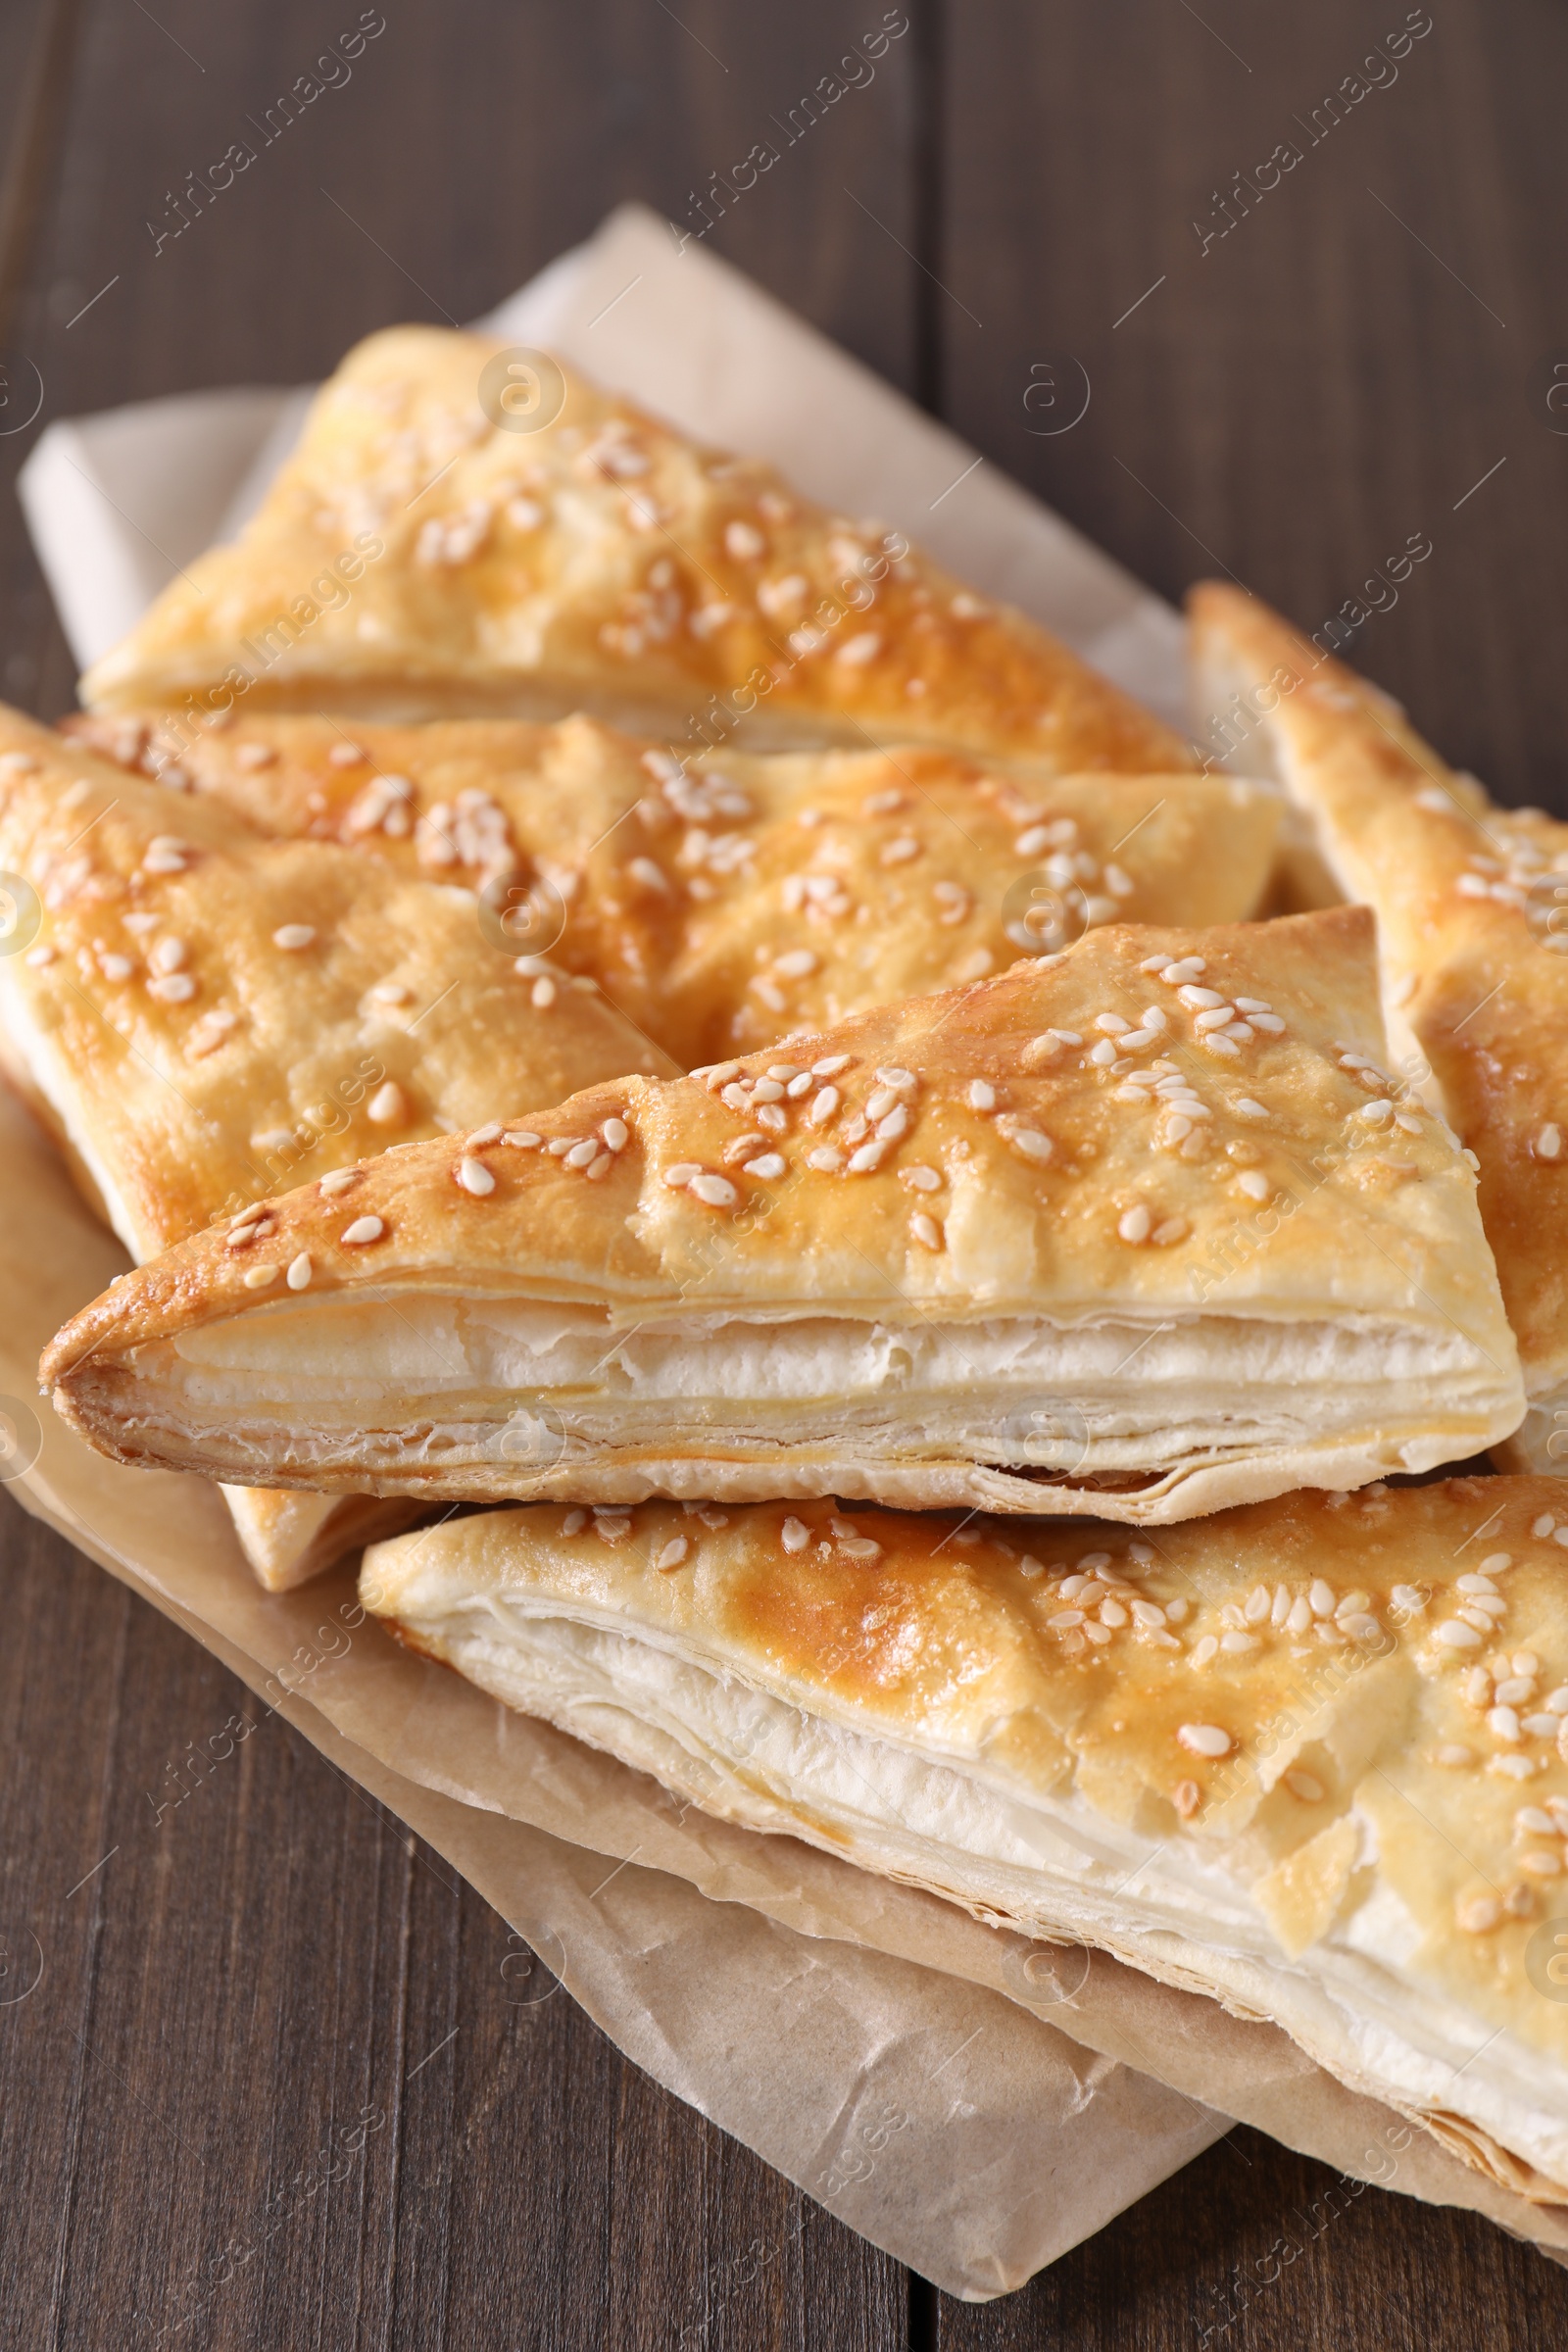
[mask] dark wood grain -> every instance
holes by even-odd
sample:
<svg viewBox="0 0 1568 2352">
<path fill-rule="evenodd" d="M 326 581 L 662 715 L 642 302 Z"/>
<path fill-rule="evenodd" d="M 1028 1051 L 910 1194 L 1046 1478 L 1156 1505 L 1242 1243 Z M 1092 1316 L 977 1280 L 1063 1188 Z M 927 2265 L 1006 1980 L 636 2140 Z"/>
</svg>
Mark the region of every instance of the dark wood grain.
<svg viewBox="0 0 1568 2352">
<path fill-rule="evenodd" d="M 1482 2223 L 1363 2191 L 1242 2131 L 1012 2299 L 965 2308 L 911 2279 L 624 2062 L 451 1872 L 167 1623 L 11 1507 L 0 1503 L 0 2304 L 7 2339 L 29 2346 L 518 2352 L 680 2346 L 1021 2352 L 1023 2347 L 1459 2348 L 1568 2345 L 1568 2279 Z M 1444 748 L 1511 797 L 1568 806 L 1560 632 L 1568 581 L 1568 441 L 1548 429 L 1545 369 L 1568 346 L 1560 152 L 1568 22 L 1549 0 L 1446 0 L 1387 87 L 1316 142 L 1293 126 L 1406 10 L 1285 12 L 1232 0 L 992 0 L 984 10 L 910 0 L 910 33 L 713 228 L 711 242 L 1172 596 L 1205 570 L 1230 571 L 1315 626 L 1414 530 L 1434 552 L 1356 650 Z M 43 371 L 49 416 L 209 383 L 308 380 L 375 324 L 477 314 L 631 194 L 691 224 L 694 202 L 883 14 L 880 5 L 763 11 L 736 0 L 386 2 L 386 30 L 220 201 L 155 250 L 169 191 L 222 151 L 360 11 L 258 0 L 83 0 L 67 106 L 43 121 L 10 337 Z M 73 670 L 8 496 L 29 435 L 0 438 L 0 692 L 48 712 L 70 702 Z M 1204 253 L 1216 189 L 1295 135 L 1302 163 Z M 0 139 L 15 162 L 23 63 L 50 10 L 23 0 L 0 16 Z M 1093 389 L 1082 423 L 1046 437 L 1030 370 L 1080 362 Z M 201 1786 L 181 1758 L 233 1714 L 257 1727 Z"/>
<path fill-rule="evenodd" d="M 1568 808 L 1568 745 L 1561 665 L 1549 655 L 1568 597 L 1568 440 L 1548 429 L 1548 355 L 1568 356 L 1568 218 L 1549 187 L 1550 121 L 1568 85 L 1568 17 L 1537 0 L 1449 0 L 1394 73 L 1312 145 L 1311 112 L 1409 12 L 1335 0 L 1306 13 L 1265 10 L 1236 0 L 1102 7 L 998 0 L 952 34 L 946 114 L 948 206 L 939 264 L 949 415 L 960 431 L 1173 599 L 1196 577 L 1230 573 L 1314 629 L 1415 531 L 1434 542 L 1394 610 L 1371 620 L 1352 656 L 1397 695 L 1450 759 L 1483 774 L 1504 800 Z M 1048 439 L 1022 402 L 1032 364 L 1072 354 L 1088 368 L 1094 398 L 1081 425 Z M 1290 139 L 1302 160 L 1205 250 L 1194 225 L 1225 227 L 1213 197 Z"/>
</svg>

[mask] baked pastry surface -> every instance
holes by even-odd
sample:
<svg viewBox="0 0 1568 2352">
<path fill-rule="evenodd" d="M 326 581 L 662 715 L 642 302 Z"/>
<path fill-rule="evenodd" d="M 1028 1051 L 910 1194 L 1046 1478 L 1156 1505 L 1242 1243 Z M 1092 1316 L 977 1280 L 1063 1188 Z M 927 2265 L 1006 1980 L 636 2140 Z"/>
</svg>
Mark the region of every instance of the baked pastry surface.
<svg viewBox="0 0 1568 2352">
<path fill-rule="evenodd" d="M 239 541 L 211 551 L 172 584 L 128 637 L 85 675 L 82 699 L 98 710 L 147 704 L 343 710 L 387 716 L 505 715 L 551 718 L 580 709 L 667 734 L 693 750 L 741 732 L 759 743 L 926 741 L 1068 770 L 1191 766 L 1187 746 L 1021 613 L 974 594 L 882 526 L 829 514 L 795 494 L 769 466 L 705 449 L 619 398 L 569 374 L 555 419 L 532 433 L 502 426 L 480 381 L 506 348 L 474 334 L 415 325 L 377 333 L 352 351 L 313 405 L 301 441 Z"/>
<path fill-rule="evenodd" d="M 1535 810 L 1499 809 L 1474 777 L 1450 770 L 1386 695 L 1332 659 L 1257 602 L 1221 583 L 1207 583 L 1192 595 L 1193 649 L 1199 694 L 1216 711 L 1230 705 L 1250 717 L 1237 756 L 1249 766 L 1275 773 L 1314 823 L 1323 858 L 1342 895 L 1376 908 L 1383 948 L 1391 1035 L 1404 1034 L 1412 1078 L 1429 1065 L 1453 1127 L 1479 1160 L 1479 1203 L 1521 1358 L 1531 1411 L 1507 1451 L 1507 1466 L 1568 1474 L 1568 826 Z"/>
<path fill-rule="evenodd" d="M 654 1774 L 681 1797 L 758 1830 L 791 1834 L 1032 1936 L 1094 1942 L 1153 1975 L 1278 2023 L 1342 2082 L 1399 2108 L 1494 2180 L 1544 2202 L 1568 2200 L 1568 2012 L 1558 1982 L 1568 1944 L 1568 1595 L 1551 1482 L 1524 1477 L 1284 1497 L 1130 1541 L 1123 1528 L 901 1514 L 824 1501 L 736 1507 L 652 1502 L 613 1511 L 540 1505 L 470 1516 L 371 1549 L 361 1572 L 362 1600 L 410 1645 L 454 1667 L 499 1698 Z"/>
<path fill-rule="evenodd" d="M 1448 1131 L 1384 1068 L 1371 915 L 1350 909 L 1201 932 L 1108 927 L 990 982 L 872 1011 L 816 1037 L 666 1084 L 632 1078 L 466 1136 L 402 1150 L 268 1203 L 266 1234 L 208 1232 L 75 1317 L 44 1359 L 59 1409 L 107 1451 L 239 1482 L 455 1498 L 858 1495 L 895 1502 L 1169 1520 L 1305 1484 L 1344 1487 L 1466 1456 L 1517 1425 L 1524 1396 L 1466 1161 Z"/>
<path fill-rule="evenodd" d="M 82 1190 L 138 1261 L 220 1217 L 232 1223 L 272 1191 L 338 1167 L 397 1137 L 434 1136 L 494 1112 L 563 1097 L 587 1077 L 675 1066 L 589 988 L 551 984 L 551 1003 L 482 939 L 471 895 L 409 875 L 346 847 L 266 840 L 212 799 L 171 795 L 0 706 L 0 866 L 33 893 L 34 943 L 0 958 L 0 1055 L 7 1074 L 62 1149 Z M 266 1582 L 296 1581 L 284 1525 L 301 1514 L 295 1502 L 269 1533 L 260 1504 L 249 1505 L 247 1549 Z"/>
<path fill-rule="evenodd" d="M 146 713 L 75 718 L 67 731 L 127 765 L 219 801 L 264 832 L 347 844 L 414 875 L 473 888 L 524 949 L 536 938 L 560 971 L 593 978 L 619 1009 L 685 1066 L 829 1025 L 867 1006 L 979 978 L 1109 920 L 1220 922 L 1252 914 L 1266 890 L 1283 803 L 1275 788 L 1185 772 L 1017 779 L 947 752 L 917 749 L 758 756 L 727 751 L 680 763 L 657 746 L 578 715 L 554 725 L 467 720 L 390 726 L 315 715 L 248 717 L 215 730 Z"/>
</svg>

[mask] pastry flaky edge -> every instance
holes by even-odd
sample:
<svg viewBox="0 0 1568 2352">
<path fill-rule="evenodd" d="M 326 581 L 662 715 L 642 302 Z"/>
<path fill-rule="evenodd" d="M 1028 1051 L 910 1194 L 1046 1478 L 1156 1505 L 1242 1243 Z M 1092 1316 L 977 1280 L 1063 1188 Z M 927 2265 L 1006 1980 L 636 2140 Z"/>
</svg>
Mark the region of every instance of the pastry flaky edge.
<svg viewBox="0 0 1568 2352">
<path fill-rule="evenodd" d="M 276 1185 L 341 1167 L 398 1135 L 431 1135 L 571 1091 L 586 1075 L 676 1067 L 591 990 L 551 984 L 550 1001 L 481 935 L 473 897 L 396 870 L 348 847 L 266 840 L 214 801 L 169 793 L 0 706 L 0 868 L 22 885 L 17 922 L 36 935 L 0 959 L 0 1067 L 57 1144 L 83 1194 L 138 1261 L 219 1218 L 241 1222 Z M 242 1543 L 261 1580 L 274 1589 L 304 1580 L 350 1541 L 356 1516 L 321 1498 L 248 1494 L 235 1510 Z"/>
<path fill-rule="evenodd" d="M 1251 915 L 1267 889 L 1284 801 L 1276 786 L 1189 772 L 1028 777 L 999 774 L 956 754 L 914 747 L 758 756 L 729 750 L 680 763 L 665 750 L 580 715 L 546 727 L 521 721 L 459 720 L 391 726 L 320 715 L 249 715 L 193 732 L 151 712 L 67 721 L 71 736 L 172 790 L 219 800 L 263 832 L 339 842 L 426 879 L 466 885 L 482 897 L 494 935 L 535 955 L 541 973 L 587 977 L 683 1067 L 826 1026 L 872 1005 L 980 978 L 1106 921 L 1219 923 Z"/>
<path fill-rule="evenodd" d="M 1215 716 L 1242 766 L 1277 776 L 1314 826 L 1321 857 L 1342 896 L 1372 905 L 1379 917 L 1391 1031 L 1409 1076 L 1422 1083 L 1430 1072 L 1451 1124 L 1479 1161 L 1479 1202 L 1519 1350 L 1531 1410 L 1499 1458 L 1505 1467 L 1568 1476 L 1568 827 L 1535 810 L 1499 809 L 1473 776 L 1455 772 L 1415 733 L 1399 707 L 1254 600 L 1219 582 L 1195 589 L 1190 605 L 1196 699 Z"/>
<path fill-rule="evenodd" d="M 372 1547 L 361 1568 L 362 1601 L 410 1646 L 455 1668 L 489 1693 L 652 1774 L 684 1799 L 758 1831 L 789 1834 L 1032 1936 L 1087 1942 L 1246 2017 L 1270 2019 L 1349 2088 L 1394 2105 L 1493 2180 L 1539 2202 L 1568 2204 L 1568 1596 L 1560 1487 L 1533 1477 L 1283 1496 L 1130 1541 L 1122 1528 L 893 1513 L 824 1501 L 737 1507 L 650 1503 L 614 1511 L 536 1505 L 474 1515 Z"/>
<path fill-rule="evenodd" d="M 413 325 L 379 332 L 354 349 L 314 403 L 299 445 L 237 543 L 211 550 L 172 583 L 129 636 L 85 674 L 81 696 L 94 709 L 162 703 L 199 714 L 256 703 L 423 717 L 468 714 L 555 717 L 579 708 L 674 737 L 693 750 L 741 732 L 760 742 L 923 740 L 1066 769 L 1192 766 L 1182 740 L 1018 612 L 969 591 L 886 527 L 830 514 L 794 493 L 770 466 L 712 452 L 574 373 L 557 376 L 561 404 L 527 432 L 505 403 L 507 349 L 479 335 Z"/>
<path fill-rule="evenodd" d="M 267 1204 L 266 1234 L 208 1232 L 122 1283 L 60 1333 L 41 1368 L 64 1417 L 111 1454 L 244 1483 L 466 1499 L 854 1495 L 904 1505 L 1073 1512 L 1157 1523 L 1307 1485 L 1343 1488 L 1469 1456 L 1518 1424 L 1524 1395 L 1466 1160 L 1448 1130 L 1384 1069 L 1371 915 L 1348 909 L 1200 932 L 1109 927 L 989 983 L 882 1009 L 792 1046 L 666 1083 L 626 1080 L 513 1124 L 400 1151 Z"/>
</svg>

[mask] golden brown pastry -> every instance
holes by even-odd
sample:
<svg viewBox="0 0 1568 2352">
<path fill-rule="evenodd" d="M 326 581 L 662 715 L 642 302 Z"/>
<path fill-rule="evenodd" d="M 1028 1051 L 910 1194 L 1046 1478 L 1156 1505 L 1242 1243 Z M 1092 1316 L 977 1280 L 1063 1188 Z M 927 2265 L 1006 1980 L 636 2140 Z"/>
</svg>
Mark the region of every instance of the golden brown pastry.
<svg viewBox="0 0 1568 2352">
<path fill-rule="evenodd" d="M 586 1077 L 673 1067 L 588 987 L 530 981 L 480 938 L 473 900 L 332 845 L 266 841 L 212 800 L 171 797 L 0 706 L 0 867 L 32 892 L 19 918 L 36 937 L 0 960 L 0 1054 L 7 1073 L 58 1142 L 82 1188 L 136 1259 L 146 1259 L 217 1217 L 239 1221 L 272 1191 L 332 1170 L 396 1139 L 435 1135 L 567 1093 Z M 245 1504 L 247 1529 L 259 1563 L 273 1580 L 288 1568 L 264 1522 L 326 1517 L 326 1506 Z"/>
<path fill-rule="evenodd" d="M 1500 810 L 1474 778 L 1450 770 L 1387 696 L 1330 658 L 1253 599 L 1212 582 L 1192 596 L 1193 648 L 1200 698 L 1230 713 L 1245 764 L 1277 774 L 1314 824 L 1322 857 L 1342 896 L 1373 906 L 1382 935 L 1391 1034 L 1404 1032 L 1412 1079 L 1430 1065 L 1451 1123 L 1480 1164 L 1480 1209 L 1518 1344 L 1531 1411 L 1506 1452 L 1507 1466 L 1568 1475 L 1568 827 L 1535 810 Z"/>
<path fill-rule="evenodd" d="M 1015 780 L 938 750 L 708 757 L 682 767 L 663 750 L 578 715 L 553 726 L 472 719 L 390 727 L 304 715 L 253 717 L 191 737 L 145 712 L 68 721 L 71 735 L 173 787 L 217 798 L 264 830 L 372 849 L 407 871 L 474 888 L 525 947 L 543 941 L 554 968 L 594 978 L 612 1002 L 684 1066 L 831 1024 L 866 1007 L 985 975 L 1108 920 L 1218 922 L 1251 914 L 1266 888 L 1282 804 L 1271 788 L 1183 773 Z"/>
<path fill-rule="evenodd" d="M 407 1643 L 453 1666 L 494 1695 L 653 1774 L 681 1797 L 754 1829 L 793 1835 L 1033 1936 L 1081 1939 L 1246 2016 L 1270 2018 L 1350 2088 L 1396 2106 L 1495 2180 L 1543 2202 L 1568 2202 L 1568 1524 L 1551 1482 L 1522 1478 L 1287 1496 L 1130 1541 L 1120 1528 L 901 1514 L 827 1502 L 520 1509 L 469 1516 L 367 1553 L 361 1596 Z"/>
<path fill-rule="evenodd" d="M 86 674 L 82 698 L 97 710 L 163 703 L 196 714 L 245 704 L 396 716 L 503 715 L 551 718 L 581 708 L 702 749 L 741 733 L 759 744 L 933 742 L 1067 770 L 1188 767 L 1192 757 L 1177 737 L 1020 613 L 970 592 L 882 526 L 829 514 L 794 494 L 769 466 L 706 450 L 620 398 L 564 376 L 562 408 L 542 429 L 520 433 L 484 376 L 504 349 L 480 336 L 418 325 L 386 330 L 356 347 L 315 402 L 300 444 L 237 544 L 214 549 L 172 583 L 130 636 Z"/>
<path fill-rule="evenodd" d="M 84 1311 L 53 1343 L 42 1369 L 62 1413 L 105 1451 L 245 1483 L 464 1498 L 837 1495 L 1162 1521 L 1306 1484 L 1341 1487 L 1466 1456 L 1517 1425 L 1523 1392 L 1466 1161 L 1448 1131 L 1386 1074 L 1369 913 L 1344 910 L 1202 932 L 1109 927 L 989 983 L 870 1012 L 817 1037 L 664 1084 L 633 1079 L 581 1094 L 556 1110 L 404 1151 L 268 1204 L 268 1232 L 201 1235 Z"/>
</svg>

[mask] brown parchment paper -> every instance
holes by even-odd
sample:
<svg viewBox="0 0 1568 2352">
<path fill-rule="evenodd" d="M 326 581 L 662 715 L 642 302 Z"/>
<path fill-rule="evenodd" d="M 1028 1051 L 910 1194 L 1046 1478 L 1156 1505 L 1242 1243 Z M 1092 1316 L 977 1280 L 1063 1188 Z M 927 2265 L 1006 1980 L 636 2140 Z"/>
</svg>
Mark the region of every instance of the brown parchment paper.
<svg viewBox="0 0 1568 2352">
<path fill-rule="evenodd" d="M 126 1262 L 71 1189 L 60 1161 L 14 1099 L 0 1089 L 0 1385 L 26 1455 L 33 1412 L 37 1457 L 12 1484 L 21 1500 L 193 1634 L 358 1784 L 395 1810 L 507 1918 L 621 2049 L 874 2242 L 967 2300 L 1004 2293 L 1093 2231 L 1242 2119 L 1357 2178 L 1472 2210 L 1568 2259 L 1568 2217 L 1494 2186 L 1386 2107 L 1347 2092 L 1271 2025 L 1235 2019 L 1210 2000 L 1158 1984 L 1106 1956 L 1030 1943 L 788 1838 L 760 1836 L 680 1804 L 650 1779 L 501 1705 L 441 1667 L 404 1651 L 359 1610 L 351 1566 L 294 1593 L 266 1594 L 246 1570 L 217 1491 L 199 1481 L 119 1467 L 88 1451 L 36 1396 L 35 1357 L 52 1331 Z"/>
</svg>

